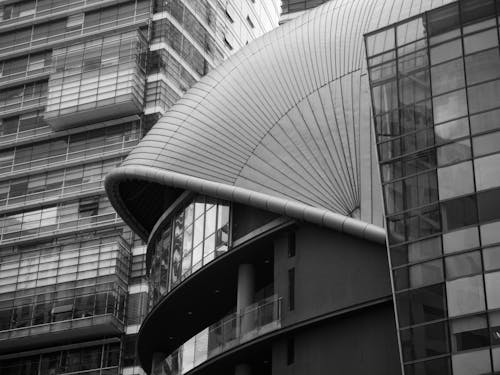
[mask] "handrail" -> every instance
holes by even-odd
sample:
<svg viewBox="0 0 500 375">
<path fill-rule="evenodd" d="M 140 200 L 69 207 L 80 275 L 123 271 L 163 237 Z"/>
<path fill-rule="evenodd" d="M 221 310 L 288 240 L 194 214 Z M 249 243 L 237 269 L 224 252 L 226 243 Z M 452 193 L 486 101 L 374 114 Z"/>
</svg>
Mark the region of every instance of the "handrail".
<svg viewBox="0 0 500 375">
<path fill-rule="evenodd" d="M 197 334 L 169 355 L 162 358 L 153 358 L 153 371 L 151 372 L 156 373 L 155 369 L 159 367 L 164 367 L 157 372 L 167 375 L 181 375 L 191 370 L 195 367 L 209 359 L 234 347 L 269 332 L 277 329 L 281 327 L 281 308 L 282 298 L 274 295 L 248 306 L 241 314 L 234 313 L 229 315 Z M 184 356 L 189 347 L 190 352 L 190 356 Z M 187 364 L 186 357 L 191 357 L 192 361 Z"/>
<path fill-rule="evenodd" d="M 0 176 L 23 170 L 30 170 L 40 167 L 39 163 L 48 164 L 52 166 L 63 164 L 69 161 L 82 160 L 80 159 L 86 160 L 87 157 L 92 156 L 102 156 L 116 153 L 118 151 L 125 151 L 133 148 L 140 139 L 138 134 L 136 138 L 132 138 L 127 140 L 123 137 L 122 141 L 110 144 L 85 149 L 80 151 L 68 152 L 68 147 L 65 153 L 40 159 L 36 159 L 21 163 L 14 163 L 15 159 L 15 154 L 12 155 L 12 161 L 10 165 L 0 166 Z M 109 149 L 121 144 L 121 148 L 117 148 L 110 150 Z M 97 150 L 104 150 L 100 154 L 96 153 Z M 7 168 L 11 169 L 8 172 L 2 171 Z M 135 142 L 133 145 L 127 145 L 127 143 Z M 74 157 L 74 155 L 83 154 L 82 156 Z M 23 169 L 22 166 L 29 166 Z M 71 147 L 71 143 L 67 146 Z M 35 163 L 35 167 L 31 165 Z M 62 161 L 61 158 L 65 158 Z"/>
<path fill-rule="evenodd" d="M 123 222 L 119 215 L 116 212 L 104 214 L 98 215 L 61 222 L 49 225 L 46 228 L 42 226 L 32 229 L 38 232 L 31 234 L 14 236 L 5 238 L 6 235 L 11 235 L 15 233 L 21 233 L 30 229 L 23 229 L 10 232 L 4 232 L 5 226 L 2 230 L 0 244 L 16 241 L 22 239 L 27 239 L 40 237 L 41 235 L 49 233 L 58 234 L 69 230 L 84 229 L 106 224 L 122 224 Z M 67 223 L 76 223 L 72 226 L 68 226 Z"/>
<path fill-rule="evenodd" d="M 28 203 L 45 202 L 50 199 L 62 198 L 68 195 L 74 196 L 75 192 L 75 189 L 78 189 L 78 193 L 87 193 L 99 191 L 103 191 L 104 183 L 104 178 L 101 179 L 80 184 L 66 186 L 66 185 L 59 188 L 46 190 L 12 197 L 10 195 L 4 199 L 0 199 L 0 212 L 5 207 L 14 206 L 18 204 L 20 205 L 24 205 Z M 97 185 L 86 189 L 81 187 L 88 185 Z M 39 198 L 31 198 L 35 196 L 43 196 Z"/>
<path fill-rule="evenodd" d="M 81 29 L 68 31 L 63 33 L 49 36 L 43 38 L 35 39 L 31 37 L 29 41 L 13 45 L 0 48 L 0 54 L 7 53 L 11 51 L 15 51 L 22 48 L 31 48 L 40 45 L 44 45 L 64 39 L 70 36 L 83 36 L 90 32 L 97 31 L 103 32 L 118 27 L 122 28 L 122 27 L 135 24 L 136 22 L 146 20 L 149 16 L 149 12 L 142 13 L 139 13 L 129 17 L 121 18 L 103 23 L 98 25 L 85 27 L 82 25 Z"/>
</svg>

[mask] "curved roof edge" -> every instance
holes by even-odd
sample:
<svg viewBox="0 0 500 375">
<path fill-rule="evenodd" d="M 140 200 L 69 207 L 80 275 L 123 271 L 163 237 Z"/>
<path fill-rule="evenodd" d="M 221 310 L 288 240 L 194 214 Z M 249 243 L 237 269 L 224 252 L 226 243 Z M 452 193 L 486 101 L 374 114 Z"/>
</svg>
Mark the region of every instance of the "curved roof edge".
<svg viewBox="0 0 500 375">
<path fill-rule="evenodd" d="M 106 192 L 114 208 L 127 224 L 144 239 L 148 238 L 148 232 L 137 220 L 127 208 L 122 199 L 119 192 L 119 184 L 130 180 L 139 180 L 157 183 L 164 186 L 177 188 L 191 191 L 213 197 L 247 205 L 318 225 L 374 242 L 382 244 L 386 243 L 386 233 L 383 228 L 324 209 L 310 206 L 299 202 L 277 197 L 243 188 L 206 180 L 153 167 L 122 166 L 114 170 L 107 175 L 105 181 Z"/>
</svg>

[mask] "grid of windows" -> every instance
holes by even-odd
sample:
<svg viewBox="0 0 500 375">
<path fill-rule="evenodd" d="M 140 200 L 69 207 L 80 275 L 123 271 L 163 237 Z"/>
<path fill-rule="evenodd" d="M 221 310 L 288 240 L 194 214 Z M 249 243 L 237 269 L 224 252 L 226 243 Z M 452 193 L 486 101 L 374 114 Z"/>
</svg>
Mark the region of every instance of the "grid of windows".
<svg viewBox="0 0 500 375">
<path fill-rule="evenodd" d="M 500 296 L 497 292 L 500 284 L 500 246 L 500 179 L 500 149 L 497 134 L 500 130 L 497 116 L 500 111 L 500 57 L 498 17 L 500 2 L 463 0 L 368 35 L 366 42 L 381 175 L 383 185 L 391 264 L 405 374 L 433 373 L 461 375 L 472 375 L 500 371 L 500 355 L 498 335 L 500 331 Z"/>
<path fill-rule="evenodd" d="M 103 191 L 105 175 L 120 164 L 123 158 L 115 158 L 107 160 L 91 163 L 29 176 L 0 182 L 0 207 L 9 207 L 27 203 L 44 202 L 50 200 L 63 198 L 69 196 L 74 196 L 81 193 L 88 193 L 94 191 Z"/>
<path fill-rule="evenodd" d="M 93 317 L 99 315 L 112 314 L 120 320 L 124 318 L 124 303 L 130 253 L 124 240 L 116 236 L 110 236 L 76 243 L 67 241 L 55 246 L 46 247 L 38 246 L 35 250 L 3 256 L 0 265 L 0 330 L 16 329 L 67 320 Z M 0 339 L 9 338 L 9 332 L 0 335 Z"/>
<path fill-rule="evenodd" d="M 121 223 L 120 219 L 105 196 L 103 195 L 98 195 L 44 207 L 33 210 L 27 210 L 20 213 L 10 214 L 0 216 L 0 230 L 1 232 L 0 243 L 11 242 L 9 241 L 38 237 L 45 234 L 51 234 L 63 232 L 70 230 L 82 229 L 115 223 Z"/>
<path fill-rule="evenodd" d="M 150 4 L 149 0 L 138 0 L 134 1 L 83 13 L 79 15 L 73 15 L 65 18 L 53 20 L 47 23 L 37 24 L 31 26 L 0 34 L 0 54 L 17 51 L 26 48 L 43 45 L 63 40 L 70 37 L 83 35 L 98 31 L 102 31 L 124 25 L 128 23 L 132 24 L 147 20 L 149 17 Z"/>
<path fill-rule="evenodd" d="M 229 232 L 229 207 L 227 203 L 217 201 L 207 197 L 198 196 L 173 217 L 167 218 L 150 242 L 152 248 L 151 260 L 149 271 L 149 304 L 150 308 L 165 294 L 189 275 L 228 250 Z"/>
<path fill-rule="evenodd" d="M 0 152 L 0 175 L 14 173 L 18 171 L 37 169 L 46 166 L 53 166 L 79 160 L 85 160 L 93 157 L 114 154 L 127 150 L 137 144 L 140 138 L 140 131 L 138 122 L 127 123 L 54 139 L 47 142 L 36 143 Z"/>
<path fill-rule="evenodd" d="M 78 112 L 91 111 L 89 115 L 78 114 L 69 118 L 67 122 L 71 124 L 88 121 L 90 116 L 97 118 L 103 117 L 99 110 L 111 105 L 122 104 L 126 105 L 121 112 L 125 114 L 137 113 L 141 111 L 144 88 L 146 42 L 141 33 L 135 31 L 102 38 L 54 50 L 53 55 L 53 63 L 55 72 L 51 74 L 48 86 L 49 93 L 47 103 L 45 118 L 49 123 L 55 123 L 54 119 Z"/>
<path fill-rule="evenodd" d="M 16 87 L 4 89 L 0 91 L 0 115 L 5 115 L 10 112 L 17 111 L 34 107 L 39 107 L 45 104 L 47 95 L 47 80 L 44 81 L 34 82 L 21 85 Z"/>
<path fill-rule="evenodd" d="M 0 62 L 0 83 L 6 82 L 17 79 L 25 78 L 42 73 L 48 73 L 51 68 L 51 51 L 46 51 L 44 52 L 31 54 L 6 60 Z"/>
<path fill-rule="evenodd" d="M 4 359 L 0 361 L 0 372 L 5 375 L 56 375 L 70 373 L 82 373 L 94 375 L 117 375 L 120 356 L 120 343 L 111 343 L 74 349 L 70 349 L 40 354 L 32 356 L 9 359 Z"/>
</svg>

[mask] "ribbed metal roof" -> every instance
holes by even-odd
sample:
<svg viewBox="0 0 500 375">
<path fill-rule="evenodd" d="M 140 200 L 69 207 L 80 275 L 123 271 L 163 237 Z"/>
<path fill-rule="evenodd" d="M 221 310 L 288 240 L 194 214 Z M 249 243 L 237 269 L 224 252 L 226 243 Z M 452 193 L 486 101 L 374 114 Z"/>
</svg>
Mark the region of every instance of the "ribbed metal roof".
<svg viewBox="0 0 500 375">
<path fill-rule="evenodd" d="M 384 242 L 382 200 L 376 162 L 363 34 L 449 2 L 445 0 L 334 0 L 300 16 L 249 44 L 194 85 L 151 130 L 120 167 L 106 178 L 106 189 L 113 205 L 128 224 L 146 238 L 153 220 L 145 224 L 147 215 L 156 216 L 157 197 L 146 186 L 145 182 L 176 189 L 187 189 L 268 209 L 275 212 L 329 226 L 380 242 Z M 125 197 L 135 190 L 134 198 Z"/>
</svg>

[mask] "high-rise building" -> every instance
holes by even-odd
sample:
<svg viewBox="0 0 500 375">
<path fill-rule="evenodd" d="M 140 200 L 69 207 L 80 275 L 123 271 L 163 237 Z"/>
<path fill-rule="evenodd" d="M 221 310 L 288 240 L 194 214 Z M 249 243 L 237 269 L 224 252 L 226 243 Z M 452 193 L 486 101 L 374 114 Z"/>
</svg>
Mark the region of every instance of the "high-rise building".
<svg viewBox="0 0 500 375">
<path fill-rule="evenodd" d="M 500 1 L 463 0 L 424 13 L 369 34 L 366 39 L 381 176 L 384 192 L 389 251 L 402 357 L 406 374 L 438 374 L 469 375 L 498 373 L 500 369 L 500 184 L 500 56 L 499 31 Z"/>
<path fill-rule="evenodd" d="M 1 0 L 0 5 L 0 374 L 50 375 L 67 373 L 130 374 L 138 372 L 135 353 L 135 335 L 146 310 L 145 247 L 116 214 L 106 197 L 103 184 L 105 175 L 122 161 L 156 120 L 195 82 L 244 45 L 278 25 L 279 2 L 266 0 L 119 0 L 94 1 L 86 0 Z"/>
<path fill-rule="evenodd" d="M 244 48 L 199 81 L 153 128 L 118 169 L 111 172 L 105 185 L 113 205 L 128 224 L 147 244 L 146 256 L 149 279 L 148 314 L 138 334 L 138 356 L 145 371 L 154 375 L 201 374 L 331 374 L 479 375 L 500 373 L 500 236 L 500 145 L 498 141 L 500 104 L 500 0 L 423 1 L 389 0 L 333 0 L 298 16 Z"/>
</svg>

